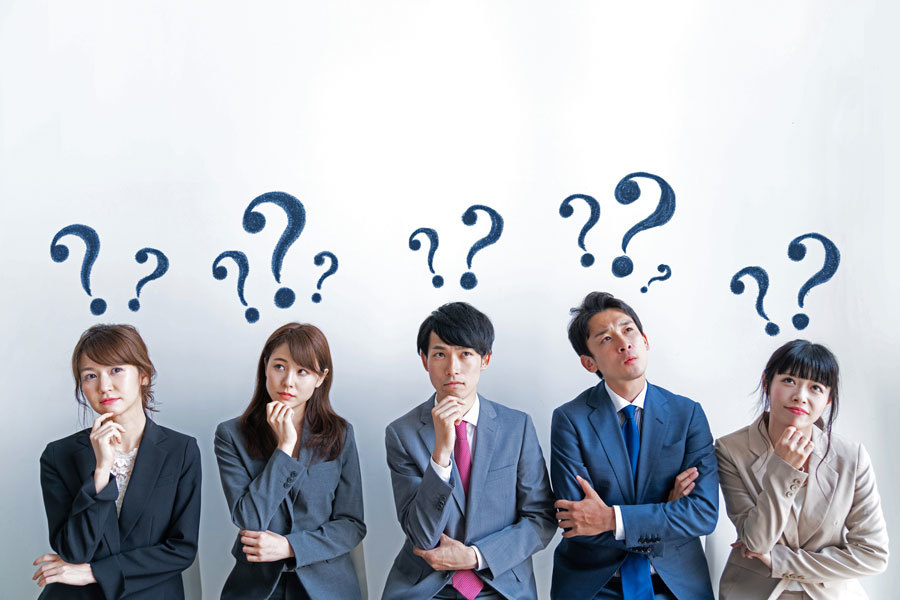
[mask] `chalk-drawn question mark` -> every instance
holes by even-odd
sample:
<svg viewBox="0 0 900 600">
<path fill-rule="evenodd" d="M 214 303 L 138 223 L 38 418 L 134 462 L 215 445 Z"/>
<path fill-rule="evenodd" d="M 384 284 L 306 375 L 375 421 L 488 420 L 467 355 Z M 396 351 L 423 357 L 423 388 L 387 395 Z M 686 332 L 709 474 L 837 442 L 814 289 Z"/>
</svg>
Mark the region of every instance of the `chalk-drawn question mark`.
<svg viewBox="0 0 900 600">
<path fill-rule="evenodd" d="M 151 254 L 156 258 L 157 262 L 155 270 L 147 276 L 139 280 L 136 287 L 136 297 L 130 300 L 128 304 L 129 309 L 136 313 L 140 308 L 140 303 L 139 298 L 142 288 L 149 282 L 162 277 L 167 271 L 169 267 L 169 260 L 163 252 L 152 248 L 143 248 L 136 253 L 135 260 L 141 264 L 146 263 Z"/>
<path fill-rule="evenodd" d="M 622 252 L 627 254 L 627 247 L 632 238 L 639 232 L 664 225 L 672 218 L 676 207 L 675 194 L 670 185 L 660 177 L 646 172 L 636 172 L 626 176 L 617 184 L 614 195 L 618 203 L 625 205 L 630 204 L 640 197 L 640 186 L 632 179 L 638 177 L 651 178 L 659 184 L 661 191 L 660 199 L 654 212 L 646 218 L 636 224 L 627 231 L 622 240 Z M 612 272 L 617 277 L 625 277 L 633 272 L 633 261 L 627 256 L 623 255 L 614 259 L 612 266 Z"/>
<path fill-rule="evenodd" d="M 600 206 L 596 199 L 589 195 L 577 194 L 572 194 L 563 201 L 559 208 L 559 213 L 563 218 L 567 218 L 573 215 L 574 209 L 571 203 L 577 199 L 582 199 L 586 201 L 590 209 L 590 217 L 581 230 L 578 239 L 578 244 L 581 249 L 585 251 L 581 258 L 581 263 L 583 267 L 590 267 L 594 262 L 594 256 L 586 251 L 585 242 L 585 236 L 598 221 L 600 214 Z"/>
<path fill-rule="evenodd" d="M 314 264 L 317 266 L 323 266 L 326 257 L 330 260 L 330 267 L 319 277 L 317 284 L 317 290 L 321 290 L 324 280 L 338 271 L 338 259 L 333 253 L 326 251 L 322 251 L 315 255 L 314 260 Z M 317 292 L 312 295 L 312 302 L 319 303 L 322 299 L 321 294 Z"/>
<path fill-rule="evenodd" d="M 671 277 L 671 269 L 668 265 L 659 264 L 657 270 L 664 275 L 651 278 L 648 282 L 647 285 L 641 288 L 641 293 L 647 293 L 650 284 L 655 281 L 662 281 L 666 280 Z"/>
<path fill-rule="evenodd" d="M 231 258 L 237 265 L 239 270 L 238 274 L 237 289 L 238 296 L 243 306 L 248 306 L 244 296 L 244 287 L 245 281 L 249 273 L 249 263 L 246 255 L 242 252 L 233 250 L 223 252 L 217 256 L 212 265 L 212 273 L 215 279 L 220 280 L 224 280 L 227 275 L 227 268 L 223 265 L 218 264 L 226 258 Z M 259 318 L 259 312 L 256 308 L 250 307 L 245 312 L 245 318 L 250 323 L 255 323 Z"/>
<path fill-rule="evenodd" d="M 272 259 L 272 271 L 277 283 L 281 284 L 281 269 L 285 254 L 303 231 L 305 224 L 305 210 L 303 205 L 298 199 L 291 195 L 283 192 L 270 192 L 261 195 L 254 199 L 245 210 L 243 217 L 243 228 L 250 234 L 261 232 L 266 224 L 265 216 L 260 212 L 253 210 L 259 205 L 265 203 L 274 203 L 283 209 L 287 216 L 288 222 L 273 252 Z M 275 305 L 280 308 L 290 307 L 295 302 L 295 293 L 289 287 L 283 287 L 277 290 L 274 299 Z"/>
<path fill-rule="evenodd" d="M 838 268 L 840 261 L 840 252 L 834 243 L 826 237 L 817 233 L 810 233 L 799 236 L 791 241 L 788 248 L 788 255 L 791 260 L 797 262 L 802 261 L 806 255 L 806 246 L 801 242 L 805 239 L 815 239 L 821 242 L 825 250 L 825 258 L 823 267 L 804 283 L 798 294 L 798 303 L 800 308 L 804 307 L 805 297 L 812 288 L 829 281 Z M 797 313 L 792 318 L 792 322 L 796 329 L 801 330 L 807 327 L 809 323 L 809 317 L 803 313 Z"/>
<path fill-rule="evenodd" d="M 74 224 L 65 227 L 56 233 L 51 243 L 50 254 L 53 261 L 59 263 L 65 261 L 69 255 L 68 247 L 58 242 L 63 236 L 74 235 L 81 238 L 84 242 L 86 247 L 81 269 L 81 284 L 87 295 L 91 298 L 90 279 L 92 267 L 99 253 L 100 247 L 99 236 L 93 228 L 82 224 Z M 94 298 L 90 304 L 90 312 L 95 315 L 101 315 L 106 311 L 107 303 L 101 298 Z"/>
<path fill-rule="evenodd" d="M 730 284 L 730 289 L 734 294 L 739 295 L 743 293 L 745 289 L 745 285 L 740 279 L 747 275 L 753 277 L 757 282 L 759 290 L 756 301 L 756 313 L 767 321 L 765 329 L 766 333 L 771 336 L 777 335 L 780 330 L 777 324 L 770 321 L 763 309 L 763 301 L 769 285 L 769 280 L 767 272 L 759 266 L 748 266 L 737 272 L 732 278 Z"/>
<path fill-rule="evenodd" d="M 474 288 L 477 284 L 477 279 L 474 273 L 471 271 L 473 259 L 476 253 L 482 249 L 496 242 L 500 237 L 502 233 L 504 224 L 503 219 L 499 213 L 490 207 L 483 205 L 472 205 L 463 213 L 462 220 L 465 225 L 470 226 L 474 225 L 477 220 L 477 211 L 482 211 L 488 214 L 491 219 L 491 227 L 489 233 L 475 242 L 467 254 L 467 265 L 470 270 L 464 273 L 461 278 L 460 283 L 463 288 L 468 290 Z"/>
<path fill-rule="evenodd" d="M 435 275 L 432 279 L 433 286 L 438 289 L 443 285 L 444 281 L 442 276 L 436 274 L 433 265 L 433 259 L 439 244 L 438 235 L 436 231 L 431 228 L 421 227 L 413 232 L 410 237 L 408 243 L 411 250 L 416 251 L 421 248 L 421 242 L 415 238 L 420 234 L 424 234 L 429 240 L 429 249 L 427 261 L 430 272 Z"/>
</svg>

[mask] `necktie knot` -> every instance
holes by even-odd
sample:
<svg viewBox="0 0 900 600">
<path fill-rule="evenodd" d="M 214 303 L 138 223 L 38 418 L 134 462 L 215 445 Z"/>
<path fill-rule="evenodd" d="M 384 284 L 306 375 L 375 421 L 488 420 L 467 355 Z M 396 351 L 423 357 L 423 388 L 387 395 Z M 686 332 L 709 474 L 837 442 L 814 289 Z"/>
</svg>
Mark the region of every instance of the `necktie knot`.
<svg viewBox="0 0 900 600">
<path fill-rule="evenodd" d="M 627 405 L 622 410 L 626 418 L 626 421 L 633 420 L 635 415 L 636 407 L 632 404 Z"/>
<path fill-rule="evenodd" d="M 461 419 L 458 424 L 455 425 L 456 435 L 459 436 L 467 436 L 466 421 Z"/>
</svg>

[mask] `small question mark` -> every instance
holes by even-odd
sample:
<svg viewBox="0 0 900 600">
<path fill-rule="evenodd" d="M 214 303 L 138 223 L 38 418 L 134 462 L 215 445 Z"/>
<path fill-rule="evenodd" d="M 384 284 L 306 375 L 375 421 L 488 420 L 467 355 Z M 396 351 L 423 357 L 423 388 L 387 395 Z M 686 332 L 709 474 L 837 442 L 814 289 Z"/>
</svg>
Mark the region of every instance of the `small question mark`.
<svg viewBox="0 0 900 600">
<path fill-rule="evenodd" d="M 572 202 L 577 199 L 581 199 L 585 200 L 590 208 L 590 217 L 581 230 L 578 239 L 578 244 L 581 249 L 585 251 L 581 258 L 581 263 L 583 267 L 590 267 L 594 262 L 594 256 L 586 251 L 584 240 L 586 235 L 594 225 L 598 222 L 600 214 L 600 206 L 596 199 L 588 195 L 574 194 L 566 198 L 559 207 L 559 213 L 563 218 L 567 218 L 573 215 L 574 209 L 572 206 Z"/>
<path fill-rule="evenodd" d="M 664 274 L 664 275 L 651 278 L 648 282 L 647 285 L 641 288 L 641 293 L 647 293 L 650 284 L 655 281 L 662 281 L 666 280 L 671 277 L 671 269 L 668 265 L 660 264 L 657 269 L 659 272 Z"/>
<path fill-rule="evenodd" d="M 790 242 L 788 250 L 788 256 L 792 261 L 799 262 L 806 256 L 806 248 L 802 241 L 809 238 L 818 240 L 825 248 L 825 258 L 823 267 L 804 283 L 798 294 L 798 303 L 800 308 L 804 307 L 805 297 L 812 288 L 829 281 L 838 268 L 840 261 L 840 252 L 834 243 L 826 237 L 817 233 L 810 233 L 799 236 Z M 809 323 L 809 317 L 803 313 L 797 313 L 792 318 L 792 322 L 796 329 L 801 330 L 807 327 Z"/>
<path fill-rule="evenodd" d="M 321 290 L 324 280 L 335 273 L 338 269 L 338 258 L 332 253 L 327 251 L 323 251 L 315 255 L 314 260 L 314 264 L 317 266 L 323 266 L 326 257 L 330 260 L 330 268 L 321 275 L 317 283 L 317 289 Z M 322 299 L 321 294 L 317 292 L 312 295 L 312 302 L 319 303 Z"/>
<path fill-rule="evenodd" d="M 759 290 L 756 301 L 756 313 L 767 321 L 765 329 L 766 333 L 771 336 L 777 335 L 780 330 L 776 324 L 771 322 L 765 313 L 763 307 L 763 300 L 767 292 L 769 281 L 768 275 L 766 271 L 760 267 L 756 266 L 748 266 L 736 273 L 732 278 L 730 284 L 730 289 L 734 294 L 739 295 L 743 293 L 745 289 L 745 285 L 740 279 L 746 275 L 753 277 L 757 282 Z"/>
<path fill-rule="evenodd" d="M 261 232 L 266 224 L 265 216 L 260 212 L 253 210 L 259 205 L 265 203 L 274 203 L 283 209 L 287 216 L 288 222 L 273 252 L 272 259 L 272 271 L 277 283 L 281 283 L 281 269 L 284 257 L 287 251 L 300 235 L 305 225 L 305 210 L 303 205 L 298 199 L 291 195 L 283 192 L 270 192 L 261 195 L 254 199 L 245 210 L 243 217 L 243 228 L 250 234 Z M 277 290 L 274 299 L 275 305 L 280 308 L 290 307 L 295 302 L 295 293 L 289 288 L 283 287 Z"/>
<path fill-rule="evenodd" d="M 87 225 L 74 224 L 65 227 L 56 233 L 51 243 L 50 254 L 53 261 L 59 263 L 65 261 L 69 255 L 68 247 L 58 242 L 63 236 L 72 235 L 79 237 L 84 241 L 86 248 L 81 269 L 81 284 L 88 296 L 92 296 L 90 288 L 90 276 L 93 265 L 99 253 L 100 245 L 99 237 L 95 230 Z M 91 300 L 90 307 L 91 314 L 100 315 L 105 312 L 107 304 L 101 297 Z"/>
<path fill-rule="evenodd" d="M 460 281 L 461 286 L 465 289 L 473 289 L 477 284 L 477 279 L 475 275 L 471 270 L 473 258 L 478 251 L 496 242 L 502 234 L 504 224 L 501 215 L 491 208 L 484 205 L 472 205 L 464 213 L 462 217 L 463 223 L 468 226 L 474 225 L 477 220 L 477 215 L 476 211 L 482 211 L 488 214 L 491 219 L 491 227 L 489 233 L 475 242 L 467 254 L 467 265 L 470 270 L 463 274 Z"/>
<path fill-rule="evenodd" d="M 141 290 L 145 284 L 151 281 L 162 277 L 167 271 L 169 267 L 169 261 L 165 254 L 158 250 L 151 248 L 143 248 L 136 253 L 135 260 L 141 264 L 147 262 L 150 254 L 156 257 L 157 263 L 155 270 L 149 275 L 139 280 L 136 287 L 136 297 L 130 300 L 128 304 L 129 309 L 134 312 L 138 311 L 140 308 L 139 298 Z"/>
<path fill-rule="evenodd" d="M 244 296 L 244 287 L 245 281 L 249 273 L 249 263 L 246 255 L 242 252 L 232 250 L 223 252 L 216 257 L 212 266 L 212 273 L 215 279 L 220 280 L 224 280 L 227 275 L 227 270 L 225 266 L 217 264 L 226 258 L 230 258 L 237 264 L 239 271 L 237 285 L 237 290 L 240 301 L 243 306 L 248 306 Z M 255 323 L 259 318 L 259 312 L 256 308 L 250 307 L 245 312 L 245 318 L 250 323 Z"/>
<path fill-rule="evenodd" d="M 411 250 L 416 251 L 421 248 L 421 242 L 415 238 L 420 234 L 425 234 L 429 240 L 428 265 L 430 272 L 435 275 L 432 279 L 433 286 L 438 289 L 443 285 L 444 281 L 442 276 L 436 274 L 433 265 L 433 259 L 438 247 L 438 234 L 434 229 L 423 227 L 414 231 L 411 235 L 408 243 Z"/>
<path fill-rule="evenodd" d="M 640 197 L 640 188 L 633 178 L 638 177 L 650 178 L 656 181 L 661 189 L 661 196 L 655 211 L 649 216 L 636 224 L 627 231 L 622 240 L 622 247 L 623 253 L 627 253 L 627 246 L 632 238 L 639 232 L 664 225 L 672 218 L 676 205 L 674 191 L 666 181 L 655 175 L 643 172 L 636 172 L 626 176 L 617 184 L 614 194 L 618 203 L 625 205 L 630 204 Z M 633 263 L 629 257 L 623 255 L 613 260 L 612 271 L 616 277 L 625 277 L 633 272 Z"/>
</svg>

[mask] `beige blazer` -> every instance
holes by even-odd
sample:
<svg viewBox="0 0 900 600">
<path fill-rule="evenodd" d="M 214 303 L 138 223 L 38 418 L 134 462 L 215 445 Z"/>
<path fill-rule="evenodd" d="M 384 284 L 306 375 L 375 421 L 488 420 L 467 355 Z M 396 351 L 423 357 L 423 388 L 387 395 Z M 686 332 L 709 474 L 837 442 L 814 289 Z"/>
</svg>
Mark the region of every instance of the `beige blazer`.
<svg viewBox="0 0 900 600">
<path fill-rule="evenodd" d="M 737 549 L 732 550 L 720 581 L 719 600 L 757 600 L 778 597 L 791 581 L 798 581 L 813 600 L 843 600 L 868 598 L 856 578 L 885 571 L 888 559 L 888 538 L 871 462 L 864 446 L 832 434 L 831 448 L 825 456 L 827 438 L 817 426 L 813 431 L 814 446 L 807 473 L 797 470 L 774 454 L 764 418 L 760 417 L 752 424 L 716 441 L 720 481 L 729 517 L 736 527 L 738 538 L 754 553 L 771 553 L 772 570 L 757 559 L 744 559 Z M 792 510 L 795 495 L 805 481 L 807 485 L 806 498 L 798 520 Z"/>
</svg>

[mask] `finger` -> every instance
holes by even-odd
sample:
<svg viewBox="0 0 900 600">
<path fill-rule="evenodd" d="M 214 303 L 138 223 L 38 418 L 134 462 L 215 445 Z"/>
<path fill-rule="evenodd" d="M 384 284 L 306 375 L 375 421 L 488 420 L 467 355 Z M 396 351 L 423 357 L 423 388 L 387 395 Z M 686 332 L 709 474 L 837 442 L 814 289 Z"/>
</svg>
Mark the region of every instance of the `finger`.
<svg viewBox="0 0 900 600">
<path fill-rule="evenodd" d="M 577 475 L 576 478 L 579 484 L 584 492 L 586 498 L 599 498 L 596 492 L 587 481 L 579 475 Z"/>
<path fill-rule="evenodd" d="M 569 531 L 565 531 L 562 533 L 562 537 L 567 538 L 571 538 L 579 535 L 581 535 L 574 530 L 576 529 L 570 529 Z"/>
<path fill-rule="evenodd" d="M 33 565 L 37 565 L 40 563 L 51 561 L 60 559 L 58 555 L 53 553 L 49 553 L 41 555 L 34 560 Z"/>
<path fill-rule="evenodd" d="M 258 554 L 258 548 L 249 546 L 244 546 L 243 545 L 242 550 L 248 557 Z"/>
<path fill-rule="evenodd" d="M 259 540 L 255 538 L 245 537 L 247 536 L 241 536 L 240 541 L 243 545 L 251 547 L 259 547 Z"/>
<path fill-rule="evenodd" d="M 682 493 L 682 496 L 686 496 L 690 494 L 691 492 L 695 487 L 695 483 L 691 482 L 684 489 Z"/>
<path fill-rule="evenodd" d="M 569 510 L 574 506 L 575 502 L 567 500 L 559 500 L 554 503 L 554 507 L 558 509 L 565 510 Z"/>
<path fill-rule="evenodd" d="M 733 548 L 737 547 L 742 546 L 742 542 L 739 540 L 738 540 L 734 542 L 729 545 Z"/>
<path fill-rule="evenodd" d="M 261 531 L 251 530 L 241 530 L 240 533 L 242 536 L 253 537 L 251 538 L 256 538 L 260 537 L 262 533 Z"/>
<path fill-rule="evenodd" d="M 92 426 L 92 430 L 96 429 L 96 428 L 106 420 L 112 417 L 114 413 L 105 413 L 98 416 L 94 421 Z"/>
</svg>

